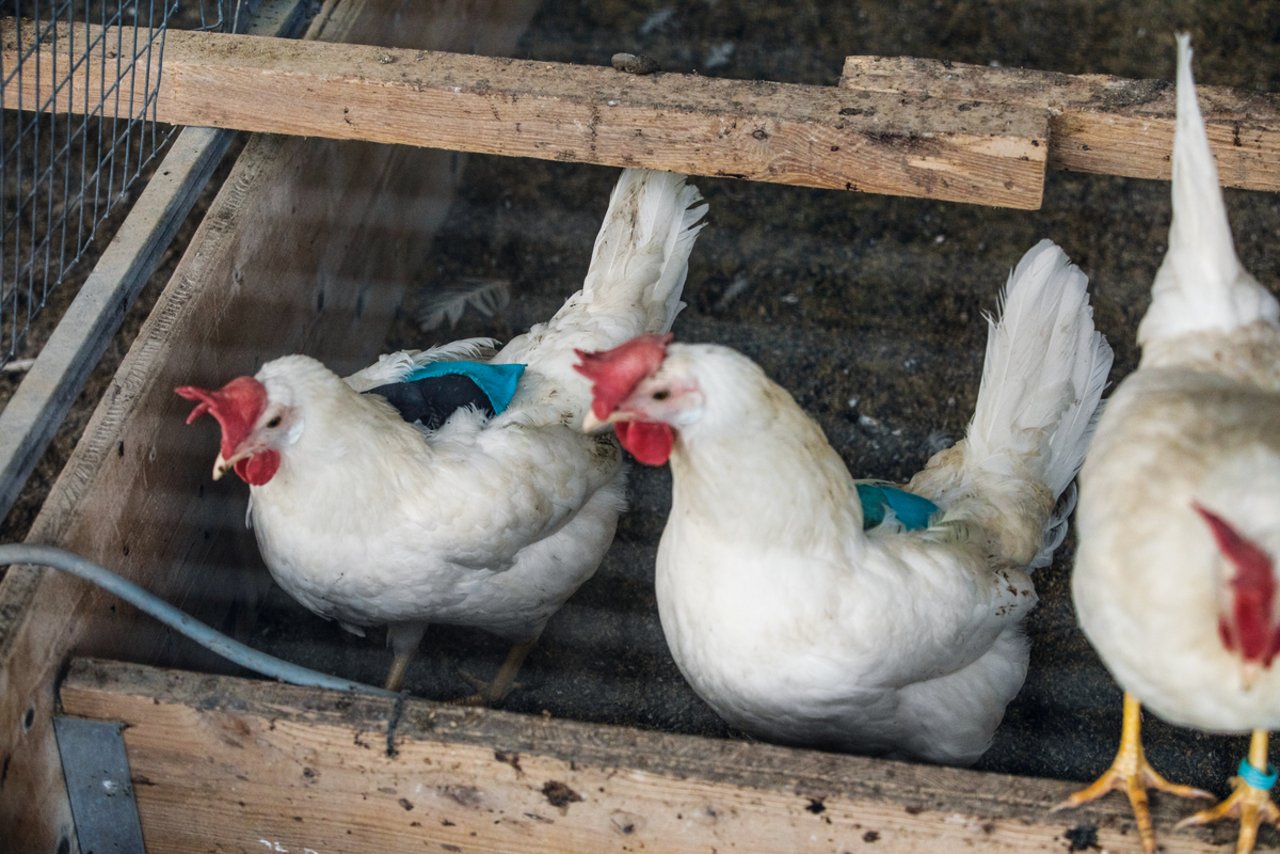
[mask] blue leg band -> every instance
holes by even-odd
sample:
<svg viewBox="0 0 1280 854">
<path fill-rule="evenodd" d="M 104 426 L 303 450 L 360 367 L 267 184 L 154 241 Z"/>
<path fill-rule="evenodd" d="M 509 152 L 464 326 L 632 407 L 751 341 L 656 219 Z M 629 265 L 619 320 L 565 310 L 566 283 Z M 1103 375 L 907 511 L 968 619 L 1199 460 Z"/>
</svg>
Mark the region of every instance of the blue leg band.
<svg viewBox="0 0 1280 854">
<path fill-rule="evenodd" d="M 1269 791 L 1276 785 L 1278 776 L 1274 766 L 1268 764 L 1265 773 L 1255 768 L 1246 758 L 1241 760 L 1236 774 L 1248 785 L 1253 788 L 1265 791 Z"/>
</svg>

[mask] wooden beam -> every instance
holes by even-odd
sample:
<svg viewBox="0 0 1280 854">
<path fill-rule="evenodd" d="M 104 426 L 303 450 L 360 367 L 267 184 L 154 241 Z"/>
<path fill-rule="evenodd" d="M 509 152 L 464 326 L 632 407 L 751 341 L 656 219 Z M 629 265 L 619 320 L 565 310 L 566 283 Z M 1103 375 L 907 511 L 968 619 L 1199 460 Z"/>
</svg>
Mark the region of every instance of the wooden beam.
<svg viewBox="0 0 1280 854">
<path fill-rule="evenodd" d="M 1174 114 L 1174 89 L 1169 82 L 998 68 L 902 57 L 847 57 L 839 88 L 721 79 L 679 74 L 630 75 L 606 68 L 349 45 L 307 43 L 229 35 L 172 32 L 167 39 L 156 115 L 161 121 L 622 166 L 640 166 L 697 174 L 1026 208 L 1039 206 L 1044 164 L 1067 170 L 1167 180 Z M 1206 86 L 1199 88 L 1208 131 L 1225 185 L 1280 191 L 1280 97 Z M 26 104 L 40 103 L 50 74 L 27 73 L 19 81 Z M 5 52 L 15 50 L 17 29 L 30 25 L 6 18 L 0 27 Z M 88 75 L 76 83 L 98 95 L 104 82 Z M 60 96 L 70 110 L 87 100 Z M 82 45 L 95 30 L 90 28 L 76 37 Z M 51 64 L 52 51 L 36 58 Z M 85 63 L 86 76 L 98 65 Z"/>
<path fill-rule="evenodd" d="M 1025 69 L 997 68 L 916 58 L 847 56 L 840 86 L 850 92 L 890 93 L 946 102 L 949 109 L 968 109 L 988 103 L 1012 104 L 1043 110 L 1050 115 L 1049 165 L 1055 169 L 1168 180 L 1175 118 L 1175 87 L 1165 80 L 1133 80 L 1101 75 L 1074 75 Z M 1210 86 L 1197 87 L 1210 143 L 1216 156 L 1221 182 L 1228 186 L 1276 192 L 1280 189 L 1280 96 Z"/>
<path fill-rule="evenodd" d="M 418 700 L 396 702 L 258 682 L 91 660 L 76 660 L 61 688 L 61 702 L 67 714 L 122 722 L 147 847 L 151 850 L 371 850 L 599 851 L 818 850 L 1026 852 L 1076 850 L 1136 851 L 1138 843 L 1125 799 L 1119 796 L 1066 815 L 1046 812 L 1075 788 L 1073 784 L 615 727 L 449 706 Z M 1153 811 L 1165 852 L 1217 852 L 1209 831 L 1172 832 L 1183 805 L 1157 798 Z"/>
<path fill-rule="evenodd" d="M 156 112 L 158 121 L 338 139 L 350 139 L 619 166 L 639 166 L 678 172 L 1022 208 L 1038 208 L 1042 195 L 1048 121 L 1042 111 L 991 103 L 965 111 L 937 111 L 930 104 L 883 93 L 850 93 L 840 88 L 711 78 L 686 74 L 631 75 L 615 69 L 436 52 L 171 31 L 166 38 Z M 25 103 L 40 103 L 35 86 L 48 75 L 24 73 Z M 6 52 L 17 41 L 12 18 L 2 32 Z M 86 43 L 89 33 L 77 34 L 77 43 Z M 53 50 L 37 58 L 50 63 Z"/>
<path fill-rule="evenodd" d="M 215 626 L 256 606 L 255 594 L 268 582 L 244 525 L 244 492 L 208 483 L 206 456 L 212 434 L 181 425 L 187 406 L 171 392 L 178 383 L 217 384 L 230 375 L 253 372 L 264 360 L 287 352 L 307 352 L 341 368 L 352 369 L 378 353 L 394 311 L 425 257 L 461 175 L 458 155 L 409 148 L 278 136 L 255 136 L 246 146 L 96 410 L 31 529 L 28 541 L 62 546 L 112 568 Z M 226 667 L 108 595 L 58 572 L 12 566 L 0 581 L 0 828 L 5 828 L 0 850 L 75 851 L 75 839 L 51 725 L 55 683 L 69 651 L 202 668 Z M 427 47 L 503 52 L 511 49 L 537 6 L 528 0 L 343 0 L 327 4 L 308 33 L 311 38 L 418 42 Z"/>
</svg>

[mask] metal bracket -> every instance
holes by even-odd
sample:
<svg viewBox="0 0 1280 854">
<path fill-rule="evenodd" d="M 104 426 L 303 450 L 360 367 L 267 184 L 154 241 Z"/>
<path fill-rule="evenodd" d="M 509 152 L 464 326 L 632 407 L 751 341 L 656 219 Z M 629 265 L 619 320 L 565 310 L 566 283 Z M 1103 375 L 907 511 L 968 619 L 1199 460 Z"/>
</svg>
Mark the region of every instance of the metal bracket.
<svg viewBox="0 0 1280 854">
<path fill-rule="evenodd" d="M 53 723 L 80 851 L 98 854 L 142 854 L 145 850 L 128 761 L 122 736 L 124 724 L 114 721 L 104 721 L 66 716 L 55 716 Z"/>
</svg>

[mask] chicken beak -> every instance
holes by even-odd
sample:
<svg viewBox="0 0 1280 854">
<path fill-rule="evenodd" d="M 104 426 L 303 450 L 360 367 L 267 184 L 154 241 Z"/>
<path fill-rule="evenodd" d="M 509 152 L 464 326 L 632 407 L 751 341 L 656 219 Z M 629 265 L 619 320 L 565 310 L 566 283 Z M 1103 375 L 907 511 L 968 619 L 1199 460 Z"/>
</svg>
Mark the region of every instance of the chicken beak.
<svg viewBox="0 0 1280 854">
<path fill-rule="evenodd" d="M 241 445 L 230 458 L 224 458 L 220 452 L 213 466 L 212 478 L 215 482 L 233 468 L 235 464 L 244 459 L 251 456 L 255 453 L 255 449 L 251 446 Z"/>
<path fill-rule="evenodd" d="M 583 420 L 581 427 L 582 431 L 586 433 L 594 433 L 621 420 L 626 420 L 624 416 L 616 410 L 604 419 L 599 419 L 592 410 L 589 410 Z"/>
<path fill-rule="evenodd" d="M 1242 663 L 1241 674 L 1241 685 L 1243 691 L 1250 691 L 1261 674 L 1261 666 L 1256 662 L 1251 661 Z"/>
</svg>

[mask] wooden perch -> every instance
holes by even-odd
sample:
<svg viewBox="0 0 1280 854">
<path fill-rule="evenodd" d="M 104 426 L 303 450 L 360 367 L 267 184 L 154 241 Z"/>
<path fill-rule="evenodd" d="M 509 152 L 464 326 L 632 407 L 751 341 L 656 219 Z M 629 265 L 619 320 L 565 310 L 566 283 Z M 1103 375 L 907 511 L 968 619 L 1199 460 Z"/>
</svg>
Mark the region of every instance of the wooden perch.
<svg viewBox="0 0 1280 854">
<path fill-rule="evenodd" d="M 670 73 L 636 75 L 602 67 L 246 36 L 170 31 L 164 44 L 164 64 L 153 118 L 163 122 L 621 166 L 1030 209 L 1040 206 L 1045 167 L 1151 178 L 1167 178 L 1174 110 L 1170 83 L 984 67 L 906 58 L 848 57 L 839 87 L 721 79 Z M 1280 190 L 1280 98 L 1202 87 L 1207 124 L 1225 184 L 1255 189 Z M 28 110 L 50 99 L 56 46 L 36 53 L 33 68 L 11 82 Z M 57 96 L 54 109 L 80 110 L 97 103 L 99 57 L 80 66 L 82 77 Z M 4 68 L 15 64 L 19 26 L 26 45 L 34 38 L 30 22 L 0 21 Z M 97 29 L 76 24 L 75 45 L 89 44 Z M 120 112 L 132 107 L 125 92 Z"/>
<path fill-rule="evenodd" d="M 1026 208 L 1040 206 L 1048 121 L 1040 110 L 995 104 L 941 112 L 926 103 L 902 103 L 896 94 L 854 93 L 827 87 L 710 78 L 685 74 L 631 75 L 610 68 L 494 58 L 438 52 L 172 31 L 166 37 L 155 119 L 169 123 L 402 144 L 618 166 L 639 166 L 678 172 Z M 37 56 L 49 68 L 21 76 L 25 105 L 39 103 L 52 72 L 52 49 Z M 9 68 L 16 41 L 13 18 L 3 26 L 4 64 Z M 86 99 L 59 96 L 57 108 L 79 109 Z M 92 33 L 76 33 L 76 44 L 87 44 Z"/>
<path fill-rule="evenodd" d="M 985 103 L 1017 105 L 1043 111 L 1050 117 L 1049 166 L 1062 170 L 1168 180 L 1176 110 L 1174 84 L 1163 80 L 1132 80 L 1102 75 L 1078 75 L 1022 69 L 997 68 L 916 58 L 847 56 L 840 86 L 850 92 L 892 93 L 944 102 L 938 109 L 966 109 Z M 1242 92 L 1222 87 L 1197 86 L 1198 94 L 1223 185 L 1272 192 L 1280 190 L 1280 98 L 1274 95 Z"/>
<path fill-rule="evenodd" d="M 1048 813 L 1076 784 L 775 747 L 759 743 L 709 739 L 444 705 L 413 699 L 400 702 L 112 662 L 75 660 L 59 695 L 65 714 L 121 721 L 147 848 L 158 851 L 247 850 L 263 844 L 275 851 L 334 850 L 639 851 L 690 852 L 739 850 L 915 852 L 919 851 L 1056 852 L 1088 847 L 1114 851 L 1136 850 L 1136 834 L 1127 802 L 1119 796 L 1068 814 Z M 1169 832 L 1182 806 L 1167 798 L 1152 804 L 1165 852 L 1217 852 L 1211 831 Z"/>
</svg>

